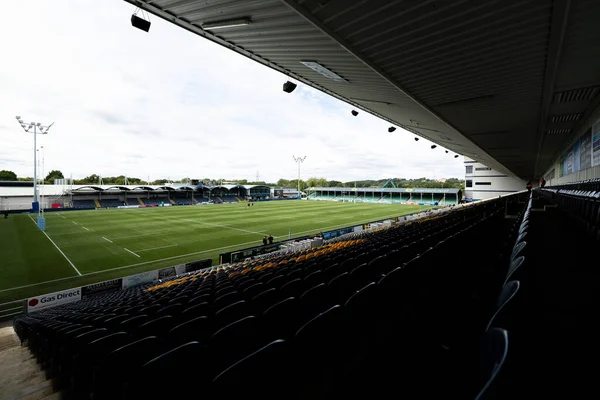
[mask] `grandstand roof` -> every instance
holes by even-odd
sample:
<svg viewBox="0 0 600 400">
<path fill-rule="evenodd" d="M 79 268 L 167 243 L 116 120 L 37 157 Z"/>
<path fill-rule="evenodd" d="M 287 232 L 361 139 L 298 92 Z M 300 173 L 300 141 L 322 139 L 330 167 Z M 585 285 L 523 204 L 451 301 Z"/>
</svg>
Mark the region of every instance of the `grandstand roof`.
<svg viewBox="0 0 600 400">
<path fill-rule="evenodd" d="M 125 0 L 191 32 L 228 48 L 414 133 L 457 153 L 474 159 L 501 172 L 527 179 L 537 177 L 550 166 L 600 100 L 600 42 L 597 22 L 600 18 L 600 1 L 545 0 L 522 2 L 485 2 L 470 0 L 456 2 L 394 1 L 238 0 L 211 2 L 203 0 Z M 201 29 L 204 23 L 249 18 L 249 25 L 226 27 L 215 31 Z M 307 62 L 318 63 L 308 68 Z"/>
<path fill-rule="evenodd" d="M 312 187 L 305 190 L 310 191 L 324 191 L 347 192 L 357 192 L 361 193 L 368 192 L 393 193 L 438 193 L 455 194 L 459 193 L 460 189 L 454 188 L 365 188 L 343 187 Z"/>
</svg>

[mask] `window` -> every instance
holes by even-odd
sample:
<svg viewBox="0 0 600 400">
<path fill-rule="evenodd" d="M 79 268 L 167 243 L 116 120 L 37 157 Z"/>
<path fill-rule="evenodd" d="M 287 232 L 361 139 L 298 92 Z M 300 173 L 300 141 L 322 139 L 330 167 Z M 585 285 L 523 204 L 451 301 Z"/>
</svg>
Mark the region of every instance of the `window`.
<svg viewBox="0 0 600 400">
<path fill-rule="evenodd" d="M 479 167 L 474 169 L 477 171 L 489 171 L 493 169 L 489 167 L 488 167 Z"/>
<path fill-rule="evenodd" d="M 491 182 L 476 182 L 475 185 L 491 185 Z"/>
<path fill-rule="evenodd" d="M 466 168 L 466 174 L 472 174 L 473 172 L 473 166 L 468 166 L 464 167 Z"/>
<path fill-rule="evenodd" d="M 474 186 L 472 184 L 472 180 L 466 180 L 466 187 L 470 187 Z"/>
</svg>

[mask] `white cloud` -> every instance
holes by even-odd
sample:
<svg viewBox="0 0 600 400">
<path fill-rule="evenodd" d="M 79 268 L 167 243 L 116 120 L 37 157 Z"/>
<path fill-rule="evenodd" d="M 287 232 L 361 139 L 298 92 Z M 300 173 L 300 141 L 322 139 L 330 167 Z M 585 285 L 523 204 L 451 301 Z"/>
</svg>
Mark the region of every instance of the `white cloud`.
<svg viewBox="0 0 600 400">
<path fill-rule="evenodd" d="M 301 85 L 290 95 L 281 91 L 285 76 L 155 17 L 149 34 L 132 28 L 128 19 L 134 8 L 121 0 L 104 0 L 101 7 L 94 0 L 29 0 L 4 4 L 0 19 L 0 52 L 3 56 L 0 71 L 0 168 L 13 170 L 20 176 L 32 176 L 33 135 L 23 132 L 13 117 L 19 113 L 26 121 L 56 122 L 48 136 L 38 137 L 38 144 L 45 147 L 45 170 L 58 169 L 77 178 L 96 173 L 106 176 L 124 174 L 146 179 L 198 177 L 254 179 L 258 170 L 262 180 L 275 181 L 279 178 L 294 178 L 298 173 L 291 155 L 306 155 L 302 177 L 316 176 L 345 181 L 391 177 L 458 177 L 463 175 L 462 158 L 455 158 L 440 147 L 432 151 L 427 140 L 413 141 L 413 135 L 400 129 L 390 134 L 387 123 L 363 112 L 354 118 L 350 113 L 351 107 L 314 89 Z"/>
</svg>

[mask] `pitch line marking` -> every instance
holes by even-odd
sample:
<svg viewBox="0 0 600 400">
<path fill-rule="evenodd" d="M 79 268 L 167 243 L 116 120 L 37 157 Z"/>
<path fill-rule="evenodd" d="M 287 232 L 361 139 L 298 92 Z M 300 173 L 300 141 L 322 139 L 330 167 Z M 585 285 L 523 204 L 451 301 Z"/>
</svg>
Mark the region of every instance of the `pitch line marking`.
<svg viewBox="0 0 600 400">
<path fill-rule="evenodd" d="M 77 222 L 73 221 L 72 222 L 73 224 L 78 225 L 79 225 Z"/>
<path fill-rule="evenodd" d="M 48 235 L 45 231 L 42 231 L 42 232 L 54 246 L 67 261 L 77 273 L 79 276 L 83 276 L 80 272 L 71 261 L 64 253 L 55 243 Z M 29 218 L 31 219 L 33 223 L 37 225 L 35 221 L 31 216 L 31 214 L 28 214 Z"/>
<path fill-rule="evenodd" d="M 86 230 L 87 231 L 91 231 L 86 227 L 82 226 L 82 228 Z"/>
<path fill-rule="evenodd" d="M 111 240 L 103 236 L 102 237 L 103 239 L 111 243 L 113 243 Z"/>
<path fill-rule="evenodd" d="M 145 249 L 135 250 L 135 252 L 141 252 L 153 250 L 166 248 L 178 246 L 178 244 L 174 244 L 172 245 L 164 246 L 149 248 Z"/>
<path fill-rule="evenodd" d="M 220 227 L 235 230 L 252 234 L 257 234 L 262 235 L 262 233 L 261 232 L 253 231 L 237 228 L 232 227 L 225 225 L 218 224 L 201 221 L 197 221 L 188 219 L 183 219 L 186 221 L 190 222 L 203 224 Z"/>
<path fill-rule="evenodd" d="M 126 248 L 123 249 L 130 253 L 136 256 L 136 257 L 141 258 L 141 256 L 130 250 Z"/>
</svg>

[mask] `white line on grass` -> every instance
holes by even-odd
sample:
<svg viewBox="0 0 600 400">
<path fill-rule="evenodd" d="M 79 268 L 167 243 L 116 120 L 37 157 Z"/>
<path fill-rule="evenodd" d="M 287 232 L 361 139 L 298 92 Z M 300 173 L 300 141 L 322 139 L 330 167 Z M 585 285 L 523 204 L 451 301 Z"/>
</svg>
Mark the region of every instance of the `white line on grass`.
<svg viewBox="0 0 600 400">
<path fill-rule="evenodd" d="M 150 248 L 138 250 L 135 250 L 135 252 L 141 252 L 153 250 L 166 248 L 178 246 L 178 244 L 172 244 L 174 245 L 163 246 Z"/>
<path fill-rule="evenodd" d="M 87 231 L 88 231 L 90 230 L 86 227 L 83 226 L 81 227 Z"/>
<path fill-rule="evenodd" d="M 113 243 L 111 240 L 103 236 L 102 237 L 103 239 L 111 243 Z"/>
<path fill-rule="evenodd" d="M 73 224 L 78 225 L 79 225 L 77 222 L 73 221 L 72 222 Z"/>
<path fill-rule="evenodd" d="M 202 221 L 197 221 L 188 219 L 184 219 L 184 221 L 203 224 L 220 227 L 239 231 L 253 234 L 257 234 L 262 235 L 262 232 L 252 231 L 238 228 L 230 227 L 230 226 L 213 223 L 206 222 Z"/>
<path fill-rule="evenodd" d="M 55 247 L 60 253 L 68 262 L 77 273 L 80 277 L 82 275 L 72 262 L 54 242 L 46 233 L 47 232 L 42 231 L 42 232 Z M 28 214 L 33 223 L 37 225 L 35 221 L 31 216 L 31 214 Z"/>
<path fill-rule="evenodd" d="M 141 257 L 141 256 L 130 250 L 126 248 L 123 249 L 125 250 L 139 258 Z"/>
</svg>

